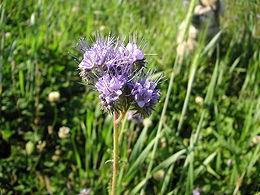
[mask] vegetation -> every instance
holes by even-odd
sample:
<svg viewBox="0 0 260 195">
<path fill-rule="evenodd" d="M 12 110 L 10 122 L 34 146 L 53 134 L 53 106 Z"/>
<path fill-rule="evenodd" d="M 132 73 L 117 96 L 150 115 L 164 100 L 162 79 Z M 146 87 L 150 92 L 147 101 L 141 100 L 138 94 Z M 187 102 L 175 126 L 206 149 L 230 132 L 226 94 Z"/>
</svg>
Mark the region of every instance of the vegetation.
<svg viewBox="0 0 260 195">
<path fill-rule="evenodd" d="M 203 194 L 257 194 L 260 190 L 260 146 L 259 142 L 260 128 L 260 98 L 259 94 L 260 78 L 259 9 L 260 1 L 226 0 L 225 11 L 220 23 L 222 31 L 221 40 L 215 49 L 209 44 L 200 41 L 196 52 L 185 59 L 182 64 L 176 63 L 176 38 L 178 31 L 178 26 L 185 17 L 187 10 L 181 0 L 175 1 L 137 1 L 95 0 L 80 1 L 5 0 L 0 2 L 0 161 L 0 194 L 78 194 L 83 188 L 90 189 L 90 194 L 107 194 L 112 173 L 111 155 L 112 151 L 112 116 L 103 114 L 95 94 L 81 83 L 74 57 L 81 57 L 74 48 L 80 37 L 91 37 L 96 31 L 105 34 L 111 33 L 125 38 L 135 33 L 146 41 L 145 53 L 150 57 L 149 66 L 157 69 L 158 73 L 164 73 L 164 79 L 161 83 L 161 101 L 150 118 L 144 120 L 143 124 L 125 119 L 120 138 L 120 171 L 118 180 L 119 190 L 122 194 L 190 194 L 197 189 Z M 53 99 L 47 96 L 55 90 L 61 95 Z"/>
</svg>

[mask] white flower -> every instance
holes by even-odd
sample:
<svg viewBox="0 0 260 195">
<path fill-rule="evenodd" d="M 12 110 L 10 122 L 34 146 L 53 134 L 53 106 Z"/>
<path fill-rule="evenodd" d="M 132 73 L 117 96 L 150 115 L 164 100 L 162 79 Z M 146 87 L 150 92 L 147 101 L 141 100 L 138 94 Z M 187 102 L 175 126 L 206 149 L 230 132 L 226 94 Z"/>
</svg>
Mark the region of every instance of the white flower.
<svg viewBox="0 0 260 195">
<path fill-rule="evenodd" d="M 153 174 L 153 178 L 158 181 L 162 181 L 163 180 L 165 175 L 165 171 L 161 169 L 159 170 Z"/>
<path fill-rule="evenodd" d="M 90 189 L 87 189 L 85 188 L 81 190 L 79 195 L 90 195 Z"/>
<path fill-rule="evenodd" d="M 58 134 L 58 136 L 62 139 L 67 138 L 69 136 L 70 128 L 63 126 L 64 127 L 60 127 Z"/>
<path fill-rule="evenodd" d="M 25 146 L 26 152 L 28 155 L 32 154 L 34 150 L 34 145 L 32 141 L 28 141 L 30 142 L 27 142 Z"/>
<path fill-rule="evenodd" d="M 43 141 L 42 140 L 38 141 L 38 142 L 37 146 L 36 146 L 39 152 L 42 152 L 44 149 L 46 145 L 46 141 Z"/>
<path fill-rule="evenodd" d="M 226 162 L 226 163 L 229 168 L 232 164 L 232 160 L 230 159 L 229 158 Z"/>
<path fill-rule="evenodd" d="M 260 135 L 255 135 L 257 136 L 253 137 L 252 142 L 253 146 L 254 145 L 260 144 Z"/>
<path fill-rule="evenodd" d="M 60 93 L 57 91 L 52 91 L 54 92 L 50 92 L 48 96 L 48 101 L 51 102 L 55 102 L 59 101 L 60 97 Z"/>
<path fill-rule="evenodd" d="M 30 24 L 31 26 L 35 24 L 35 13 L 32 13 L 30 20 Z"/>
<path fill-rule="evenodd" d="M 53 91 L 49 93 L 48 98 L 49 102 L 55 102 L 59 101 L 60 97 L 60 93 L 57 91 Z"/>
<path fill-rule="evenodd" d="M 203 105 L 204 100 L 203 99 L 201 96 L 196 96 L 195 101 L 197 104 L 202 105 Z"/>
</svg>

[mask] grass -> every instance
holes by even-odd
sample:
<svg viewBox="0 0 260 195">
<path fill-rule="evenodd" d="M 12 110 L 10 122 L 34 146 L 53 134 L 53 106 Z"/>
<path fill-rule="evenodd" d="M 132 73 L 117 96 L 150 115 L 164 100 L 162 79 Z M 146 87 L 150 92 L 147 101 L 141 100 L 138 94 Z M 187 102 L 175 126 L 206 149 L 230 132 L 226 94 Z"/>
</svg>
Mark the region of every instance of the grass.
<svg viewBox="0 0 260 195">
<path fill-rule="evenodd" d="M 160 86 L 162 94 L 161 101 L 144 125 L 126 120 L 120 142 L 120 171 L 118 180 L 119 190 L 122 194 L 191 194 L 194 189 L 199 188 L 203 194 L 258 194 L 260 189 L 259 171 L 260 145 L 252 141 L 260 132 L 259 64 L 260 60 L 259 37 L 256 30 L 259 1 L 227 0 L 225 13 L 221 20 L 221 40 L 217 48 L 212 50 L 212 45 L 200 42 L 198 50 L 181 64 L 176 63 L 176 38 L 179 23 L 186 17 L 186 10 L 181 1 L 98 1 L 11 1 L 0 2 L 0 95 L 1 99 L 0 114 L 0 194 L 78 194 L 82 188 L 90 188 L 93 194 L 107 194 L 112 170 L 111 156 L 112 152 L 112 116 L 103 113 L 98 105 L 98 98 L 82 84 L 77 72 L 77 65 L 69 54 L 80 56 L 74 47 L 79 38 L 92 36 L 96 31 L 105 34 L 111 33 L 124 37 L 135 33 L 146 40 L 145 53 L 149 54 L 149 67 L 155 67 L 159 73 L 164 73 L 165 77 Z M 59 91 L 61 95 L 59 102 L 52 104 L 46 99 L 51 91 Z M 58 131 L 61 126 L 70 127 L 70 136 L 65 139 L 58 138 Z M 43 150 L 39 150 L 40 140 L 46 144 Z M 33 151 L 29 154 L 26 146 L 31 145 Z M 199 97 L 203 99 L 203 104 L 195 100 Z M 10 155 L 7 149 L 11 146 Z"/>
</svg>

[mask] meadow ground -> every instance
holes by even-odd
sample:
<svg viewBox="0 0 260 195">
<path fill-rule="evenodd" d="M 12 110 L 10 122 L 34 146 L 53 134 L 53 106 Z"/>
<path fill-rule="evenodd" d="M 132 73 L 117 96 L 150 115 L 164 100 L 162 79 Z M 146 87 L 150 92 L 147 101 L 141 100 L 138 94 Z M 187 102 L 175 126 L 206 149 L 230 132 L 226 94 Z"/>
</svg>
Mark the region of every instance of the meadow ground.
<svg viewBox="0 0 260 195">
<path fill-rule="evenodd" d="M 165 78 L 160 83 L 161 101 L 150 117 L 140 124 L 126 120 L 120 144 L 120 157 L 119 192 L 126 194 L 138 194 L 142 192 L 149 194 L 189 194 L 197 192 L 204 194 L 258 194 L 260 190 L 260 146 L 259 142 L 260 130 L 260 57 L 259 0 L 226 0 L 224 16 L 220 20 L 222 34 L 218 47 L 213 51 L 203 43 L 199 43 L 198 52 L 188 56 L 182 64 L 175 63 L 178 26 L 185 17 L 187 10 L 181 0 L 169 1 L 160 1 L 86 0 L 49 1 L 45 0 L 5 0 L 0 2 L 0 162 L 0 194 L 77 194 L 83 189 L 90 189 L 91 194 L 107 194 L 111 176 L 112 116 L 102 112 L 97 95 L 82 84 L 72 55 L 81 56 L 74 48 L 80 37 L 91 37 L 96 31 L 105 34 L 111 33 L 125 38 L 134 33 L 146 41 L 145 53 L 149 56 L 148 67 L 157 69 L 158 74 L 163 73 Z M 48 94 L 53 91 L 57 91 L 61 94 L 58 102 L 48 102 Z M 61 139 L 58 133 L 62 126 L 70 128 L 69 136 Z"/>
</svg>

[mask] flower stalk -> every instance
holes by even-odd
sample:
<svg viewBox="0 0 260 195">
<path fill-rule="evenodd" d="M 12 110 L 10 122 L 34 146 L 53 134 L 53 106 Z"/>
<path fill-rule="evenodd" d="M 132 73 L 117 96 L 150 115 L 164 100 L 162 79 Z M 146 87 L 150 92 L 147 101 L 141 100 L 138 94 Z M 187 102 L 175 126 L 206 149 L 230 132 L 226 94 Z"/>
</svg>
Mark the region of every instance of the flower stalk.
<svg viewBox="0 0 260 195">
<path fill-rule="evenodd" d="M 120 121 L 119 120 L 118 114 L 116 111 L 114 114 L 114 120 L 113 137 L 113 171 L 112 182 L 111 191 L 111 195 L 116 195 L 117 185 L 117 177 L 119 169 L 118 163 L 119 159 L 119 143 L 118 145 L 119 130 L 118 125 Z"/>
</svg>

